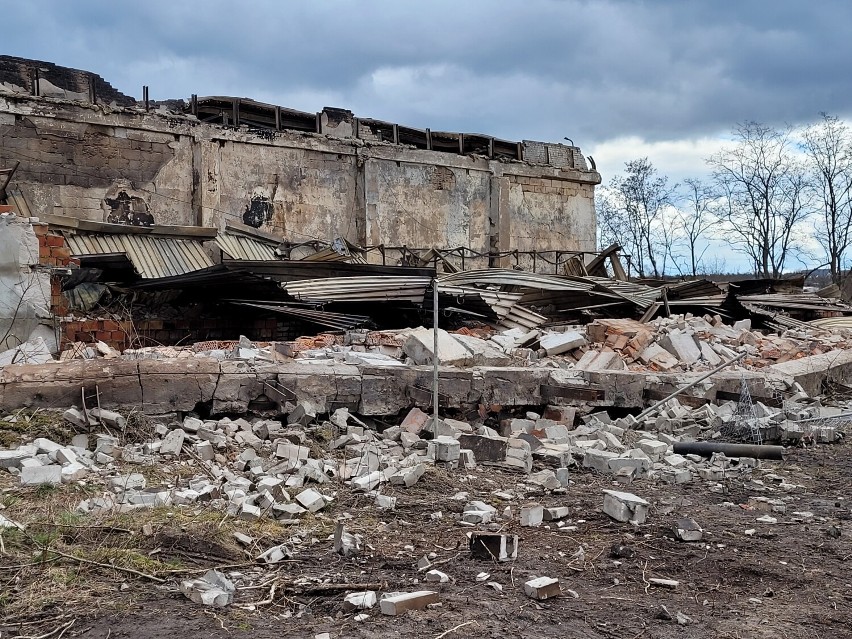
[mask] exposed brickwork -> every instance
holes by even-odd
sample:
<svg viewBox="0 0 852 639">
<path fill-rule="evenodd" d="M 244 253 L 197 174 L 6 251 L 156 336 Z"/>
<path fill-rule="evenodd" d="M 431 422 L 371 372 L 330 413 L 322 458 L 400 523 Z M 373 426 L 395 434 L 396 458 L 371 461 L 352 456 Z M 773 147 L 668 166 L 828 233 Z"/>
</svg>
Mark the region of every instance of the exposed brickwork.
<svg viewBox="0 0 852 639">
<path fill-rule="evenodd" d="M 94 89 L 95 97 L 98 102 L 109 104 L 113 102 L 121 106 L 132 106 L 136 103 L 135 99 L 118 91 L 97 74 L 77 69 L 59 66 L 49 62 L 39 61 L 0 55 L 0 83 L 6 82 L 19 87 L 34 94 L 34 80 L 36 70 L 39 77 L 48 81 L 59 88 L 89 96 L 91 85 Z"/>
<path fill-rule="evenodd" d="M 523 192 L 537 193 L 559 195 L 565 198 L 576 197 L 580 190 L 579 186 L 575 183 L 564 180 L 529 177 L 517 176 L 510 176 L 510 182 L 520 186 Z"/>
<path fill-rule="evenodd" d="M 67 317 L 60 320 L 62 348 L 70 342 L 94 343 L 100 340 L 120 351 L 133 347 L 163 345 L 189 345 L 195 342 L 233 340 L 235 336 L 242 334 L 254 341 L 281 341 L 290 340 L 302 335 L 316 332 L 316 327 L 311 328 L 300 323 L 272 318 L 246 318 L 235 316 L 219 316 L 202 319 L 146 319 L 135 322 L 108 318 L 85 318 Z"/>
<path fill-rule="evenodd" d="M 47 124 L 45 120 L 40 120 L 38 126 L 28 118 L 16 116 L 16 124 L 0 125 L 0 166 L 12 166 L 17 161 L 21 162 L 15 178 L 17 182 L 32 182 L 82 188 L 100 187 L 107 188 L 120 178 L 141 186 L 152 181 L 165 163 L 174 157 L 174 151 L 169 145 L 174 139 L 159 134 L 160 141 L 143 140 L 138 136 L 117 137 L 112 127 L 92 125 L 81 125 L 70 131 L 60 123 Z M 102 208 L 98 200 L 95 208 Z"/>
</svg>

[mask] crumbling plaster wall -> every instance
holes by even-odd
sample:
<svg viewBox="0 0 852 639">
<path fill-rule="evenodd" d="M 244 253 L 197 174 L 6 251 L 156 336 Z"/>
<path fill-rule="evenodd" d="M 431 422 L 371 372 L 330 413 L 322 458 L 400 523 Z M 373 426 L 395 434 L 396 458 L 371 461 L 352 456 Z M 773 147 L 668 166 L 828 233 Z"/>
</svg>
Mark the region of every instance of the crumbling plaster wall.
<svg viewBox="0 0 852 639">
<path fill-rule="evenodd" d="M 30 221 L 22 221 L 12 214 L 0 215 L 0 350 L 12 348 L 28 340 L 35 335 L 41 335 L 46 338 L 47 343 L 55 348 L 56 337 L 50 338 L 54 331 L 50 311 L 51 289 L 50 273 L 37 267 L 39 263 L 39 242 Z"/>
<path fill-rule="evenodd" d="M 336 152 L 332 147 L 326 150 L 218 139 L 201 141 L 203 164 L 203 221 L 205 225 L 221 227 L 228 219 L 280 234 L 291 241 L 326 240 L 341 236 L 357 242 L 357 218 L 360 208 L 356 199 L 357 168 L 355 156 L 350 148 Z"/>
<path fill-rule="evenodd" d="M 294 131 L 258 133 L 199 123 L 191 118 L 146 112 L 141 109 L 115 109 L 51 99 L 0 95 L 0 166 L 22 162 L 11 186 L 22 191 L 33 215 L 54 214 L 119 223 L 223 226 L 228 219 L 280 234 L 290 241 L 330 240 L 339 235 L 356 244 L 451 248 L 465 245 L 477 252 L 522 250 L 595 250 L 594 185 L 601 181 L 597 172 L 494 160 Z M 370 260 L 381 261 L 379 253 L 371 253 Z M 488 265 L 484 257 L 475 266 Z"/>
<path fill-rule="evenodd" d="M 490 173 L 485 162 L 433 152 L 416 164 L 405 153 L 397 155 L 400 159 L 372 157 L 365 161 L 366 239 L 369 245 L 385 244 L 390 246 L 429 247 L 469 247 L 479 252 L 486 252 L 488 245 L 488 216 L 490 204 Z"/>
</svg>

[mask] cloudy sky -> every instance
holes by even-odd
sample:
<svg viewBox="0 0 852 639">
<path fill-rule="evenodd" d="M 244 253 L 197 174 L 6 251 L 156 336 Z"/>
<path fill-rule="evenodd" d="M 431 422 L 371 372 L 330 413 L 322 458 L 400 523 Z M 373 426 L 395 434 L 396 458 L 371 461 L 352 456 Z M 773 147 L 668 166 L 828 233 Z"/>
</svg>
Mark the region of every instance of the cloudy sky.
<svg viewBox="0 0 852 639">
<path fill-rule="evenodd" d="M 813 121 L 822 110 L 845 118 L 852 107 L 848 65 L 852 57 L 852 1 L 822 0 L 811 3 L 788 0 L 433 0 L 417 3 L 398 0 L 233 1 L 153 0 L 131 3 L 112 0 L 30 0 L 4 4 L 1 52 L 98 72 L 123 92 L 140 98 L 142 84 L 148 84 L 155 99 L 217 94 L 248 97 L 313 112 L 325 106 L 346 107 L 361 116 L 389 120 L 421 128 L 482 133 L 504 138 L 561 141 L 565 135 L 594 157 L 606 183 L 628 160 L 645 156 L 674 180 L 704 174 L 703 158 L 712 153 L 734 124 L 748 119 L 779 125 Z"/>
</svg>

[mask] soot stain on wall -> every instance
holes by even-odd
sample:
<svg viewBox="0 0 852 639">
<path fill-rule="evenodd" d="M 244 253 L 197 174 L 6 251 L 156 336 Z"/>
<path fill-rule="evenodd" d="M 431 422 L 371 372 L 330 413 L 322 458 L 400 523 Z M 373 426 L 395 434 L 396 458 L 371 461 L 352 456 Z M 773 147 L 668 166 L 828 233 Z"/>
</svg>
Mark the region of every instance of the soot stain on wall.
<svg viewBox="0 0 852 639">
<path fill-rule="evenodd" d="M 137 226 L 150 226 L 154 224 L 155 220 L 153 216 L 149 211 L 146 202 L 140 197 L 128 195 L 126 191 L 120 191 L 115 198 L 104 198 L 104 201 L 109 209 L 106 222 Z"/>
<path fill-rule="evenodd" d="M 244 212 L 243 217 L 244 223 L 255 228 L 259 228 L 271 220 L 273 213 L 273 204 L 270 198 L 262 195 L 254 195 L 251 199 Z"/>
</svg>

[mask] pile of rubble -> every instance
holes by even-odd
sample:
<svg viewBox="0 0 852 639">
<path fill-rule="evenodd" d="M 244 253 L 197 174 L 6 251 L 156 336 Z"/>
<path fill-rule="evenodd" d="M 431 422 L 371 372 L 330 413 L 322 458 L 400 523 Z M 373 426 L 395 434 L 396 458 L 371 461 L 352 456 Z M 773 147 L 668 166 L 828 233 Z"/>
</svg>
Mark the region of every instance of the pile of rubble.
<svg viewBox="0 0 852 639">
<path fill-rule="evenodd" d="M 682 483 L 700 479 L 715 482 L 752 469 L 759 460 L 677 453 L 678 445 L 699 440 L 716 441 L 735 434 L 800 443 L 808 439 L 830 443 L 842 437 L 836 423 L 845 416 L 840 409 L 822 406 L 800 391 L 777 410 L 757 402 L 745 422 L 739 406 L 733 402 L 691 409 L 672 399 L 641 421 L 630 415 L 613 420 L 605 411 L 577 417 L 574 407 L 548 406 L 541 415 L 529 411 L 524 418 L 503 419 L 496 428 L 447 418 L 435 419 L 415 407 L 398 425 L 377 427 L 369 418 L 360 419 L 342 407 L 323 419 L 309 402 L 301 402 L 287 415 L 286 424 L 272 419 L 202 419 L 190 415 L 179 421 L 176 415 L 153 421 L 155 438 L 145 443 L 121 446 L 113 434 L 78 435 L 66 446 L 41 437 L 12 450 L 0 450 L 0 465 L 19 476 L 22 485 L 56 484 L 83 481 L 93 487 L 100 481 L 105 491 L 80 503 L 82 512 L 126 511 L 141 508 L 202 502 L 238 518 L 252 520 L 264 517 L 289 522 L 326 508 L 342 485 L 369 495 L 378 509 L 394 509 L 396 498 L 382 494 L 382 486 L 412 487 L 431 465 L 467 471 L 489 465 L 526 474 L 525 482 L 545 490 L 564 490 L 569 484 L 569 469 L 580 467 L 608 475 L 625 484 L 640 479 Z M 121 414 L 97 408 L 86 411 L 74 408 L 65 411 L 64 418 L 80 429 L 91 430 L 103 426 L 111 432 L 124 432 L 127 426 Z M 196 474 L 181 483 L 150 487 L 141 472 L 122 472 L 131 466 L 148 466 L 162 463 L 189 466 Z M 495 512 L 473 503 L 460 518 L 464 524 L 488 523 Z"/>
<path fill-rule="evenodd" d="M 680 372 L 708 370 L 742 356 L 738 365 L 748 369 L 756 369 L 805 357 L 849 348 L 852 344 L 852 334 L 846 329 L 831 331 L 815 327 L 785 330 L 782 334 L 752 330 L 750 320 L 742 320 L 729 327 L 717 316 L 694 317 L 687 314 L 645 323 L 629 319 L 598 319 L 585 326 L 530 330 L 514 328 L 501 331 L 460 329 L 454 332 L 438 331 L 438 359 L 442 366 L 464 367 L 479 366 L 541 366 L 582 371 L 628 370 L 642 372 Z M 69 344 L 60 356 L 60 361 L 98 358 L 136 360 L 204 357 L 219 360 L 233 359 L 260 362 L 282 362 L 293 358 L 303 361 L 336 361 L 349 364 L 370 366 L 431 365 L 435 359 L 433 330 L 422 328 L 393 331 L 348 330 L 340 334 L 323 333 L 289 342 L 253 342 L 244 337 L 232 342 L 204 342 L 185 347 L 147 347 L 127 349 L 122 354 L 101 342 L 89 345 L 81 343 Z M 7 358 L 8 362 L 33 362 L 32 352 L 39 352 L 38 363 L 54 361 L 41 345 L 24 345 Z"/>
</svg>

